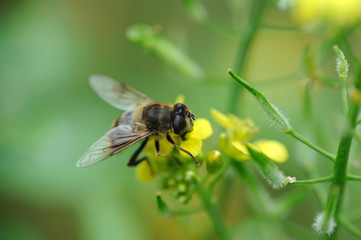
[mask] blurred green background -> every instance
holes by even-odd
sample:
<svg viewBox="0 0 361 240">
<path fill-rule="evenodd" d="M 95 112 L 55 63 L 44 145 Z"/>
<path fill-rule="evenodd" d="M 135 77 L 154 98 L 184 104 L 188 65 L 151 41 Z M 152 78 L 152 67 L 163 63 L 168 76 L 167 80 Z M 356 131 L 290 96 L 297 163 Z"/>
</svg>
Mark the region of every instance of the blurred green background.
<svg viewBox="0 0 361 240">
<path fill-rule="evenodd" d="M 65 0 L 61 1 L 34 0 L 8 1 L 1 2 L 0 13 L 0 239 L 187 239 L 212 238 L 212 226 L 205 213 L 175 218 L 164 218 L 157 213 L 155 201 L 156 183 L 142 184 L 135 179 L 134 168 L 125 167 L 134 147 L 94 167 L 80 169 L 75 167 L 75 163 L 90 146 L 107 131 L 111 123 L 120 113 L 97 96 L 88 84 L 89 75 L 99 73 L 110 76 L 127 83 L 159 101 L 173 102 L 179 94 L 184 94 L 188 105 L 197 117 L 205 117 L 211 120 L 215 131 L 214 136 L 205 142 L 205 149 L 217 149 L 220 129 L 210 117 L 209 110 L 214 108 L 227 113 L 231 81 L 226 69 L 234 66 L 239 41 L 228 41 L 213 35 L 190 21 L 180 1 L 159 0 L 155 1 L 106 0 L 100 1 Z M 312 131 L 305 127 L 302 108 L 302 86 L 299 73 L 300 62 L 311 37 L 298 32 L 287 32 L 264 29 L 258 34 L 247 61 L 245 78 L 252 82 L 274 102 L 289 118 L 293 127 L 311 138 L 318 134 L 320 145 L 332 152 L 336 151 L 342 113 L 339 90 L 317 87 L 314 92 L 315 127 Z M 172 71 L 151 56 L 141 51 L 126 39 L 125 33 L 128 28 L 136 23 L 161 24 L 162 34 L 183 50 L 200 65 L 207 74 L 205 81 L 200 83 Z M 260 108 L 251 96 L 244 92 L 242 101 L 234 103 L 239 107 L 240 117 L 251 117 L 261 129 L 258 138 L 276 139 L 288 146 L 291 159 L 280 167 L 288 174 L 301 179 L 305 177 L 294 164 L 298 161 L 305 161 L 314 153 L 269 125 Z M 245 26 L 244 15 L 248 14 L 248 1 L 222 1 L 211 0 L 205 2 L 211 17 L 238 30 Z M 228 198 L 229 205 L 224 212 L 226 224 L 232 224 L 248 216 L 248 207 L 240 183 L 235 183 Z M 316 212 L 321 209 L 312 195 L 289 218 L 309 229 Z M 273 5 L 269 5 L 264 20 L 268 24 L 294 25 L 289 15 L 279 10 Z M 326 175 L 331 169 L 327 161 L 321 160 L 318 168 Z M 353 209 L 360 197 L 348 197 L 346 210 Z M 330 76 L 335 77 L 333 57 L 325 64 Z M 360 159 L 356 155 L 353 164 L 354 173 L 360 172 Z M 359 189 L 356 183 L 351 183 L 348 190 Z M 279 76 L 289 76 L 275 81 Z M 273 193 L 279 195 L 282 191 Z"/>
</svg>

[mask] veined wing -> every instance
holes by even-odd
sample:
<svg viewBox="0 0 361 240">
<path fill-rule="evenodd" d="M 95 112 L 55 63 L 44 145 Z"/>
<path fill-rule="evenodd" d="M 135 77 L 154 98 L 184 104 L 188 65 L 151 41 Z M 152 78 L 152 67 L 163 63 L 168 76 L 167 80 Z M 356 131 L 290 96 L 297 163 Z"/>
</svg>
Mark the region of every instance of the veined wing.
<svg viewBox="0 0 361 240">
<path fill-rule="evenodd" d="M 134 144 L 151 135 L 151 132 L 145 129 L 135 131 L 128 125 L 119 125 L 110 130 L 102 137 L 98 141 L 92 145 L 86 153 L 80 158 L 76 164 L 77 167 L 85 167 L 93 165 L 102 161 L 118 153 L 128 147 Z"/>
<path fill-rule="evenodd" d="M 102 75 L 94 75 L 90 77 L 89 82 L 92 87 L 99 96 L 104 100 L 113 106 L 119 109 L 124 110 L 131 110 L 140 103 L 146 101 L 152 102 L 154 100 L 137 90 L 122 82 L 117 81 L 109 77 Z"/>
</svg>

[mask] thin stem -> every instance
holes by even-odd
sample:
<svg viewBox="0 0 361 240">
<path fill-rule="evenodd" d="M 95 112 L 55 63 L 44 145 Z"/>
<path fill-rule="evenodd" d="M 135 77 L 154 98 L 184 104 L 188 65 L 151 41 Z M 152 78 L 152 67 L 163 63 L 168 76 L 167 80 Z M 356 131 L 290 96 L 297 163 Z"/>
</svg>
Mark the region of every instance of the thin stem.
<svg viewBox="0 0 361 240">
<path fill-rule="evenodd" d="M 248 22 L 247 27 L 242 35 L 244 37 L 240 41 L 238 48 L 239 48 L 236 61 L 234 68 L 236 73 L 243 75 L 245 63 L 250 47 L 252 44 L 255 36 L 260 26 L 260 23 L 265 9 L 266 1 L 264 0 L 255 0 L 251 2 L 253 3 L 251 13 Z M 229 112 L 235 114 L 238 105 L 236 104 L 241 90 L 236 83 L 231 83 L 231 92 L 229 100 Z"/>
<path fill-rule="evenodd" d="M 209 189 L 213 189 L 217 182 L 223 177 L 225 172 L 229 169 L 230 165 L 231 165 L 230 162 L 227 162 L 226 164 L 220 172 L 210 181 L 209 185 Z"/>
<path fill-rule="evenodd" d="M 355 181 L 361 181 L 361 176 L 358 176 L 349 174 L 349 175 L 346 176 L 346 180 Z"/>
<path fill-rule="evenodd" d="M 313 184 L 317 183 L 330 182 L 334 180 L 334 177 L 332 176 L 326 176 L 328 177 L 316 178 L 318 179 L 302 180 L 298 180 L 291 185 L 300 185 Z"/>
<path fill-rule="evenodd" d="M 347 115 L 348 109 L 348 105 L 347 92 L 346 83 L 346 79 L 342 78 L 340 78 L 341 86 L 341 95 L 343 107 L 345 115 Z"/>
<path fill-rule="evenodd" d="M 350 232 L 356 236 L 360 238 L 361 238 L 361 230 L 350 222 L 349 220 L 342 216 L 339 219 L 340 224 Z"/>
<path fill-rule="evenodd" d="M 298 140 L 311 148 L 324 156 L 330 160 L 333 161 L 335 160 L 335 155 L 330 153 L 314 144 L 310 142 L 301 135 L 292 129 L 289 130 L 284 133 L 291 135 Z"/>
<path fill-rule="evenodd" d="M 202 183 L 197 181 L 198 192 L 201 199 L 203 203 L 203 205 L 209 216 L 212 223 L 213 223 L 215 231 L 216 231 L 220 238 L 224 240 L 228 240 L 231 239 L 227 231 L 227 229 L 223 221 L 223 219 L 221 213 L 219 209 L 212 201 L 212 197 L 209 191 L 205 188 L 204 187 Z"/>
</svg>

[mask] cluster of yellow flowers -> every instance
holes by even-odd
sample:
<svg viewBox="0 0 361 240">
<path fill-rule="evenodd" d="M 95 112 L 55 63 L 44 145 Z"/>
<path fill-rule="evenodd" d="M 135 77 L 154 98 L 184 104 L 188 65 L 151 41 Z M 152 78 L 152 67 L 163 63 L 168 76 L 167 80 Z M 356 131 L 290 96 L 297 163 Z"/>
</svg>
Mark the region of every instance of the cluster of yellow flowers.
<svg viewBox="0 0 361 240">
<path fill-rule="evenodd" d="M 236 160 L 243 161 L 252 160 L 245 144 L 249 143 L 254 134 L 259 131 L 257 127 L 256 127 L 251 119 L 242 120 L 232 114 L 225 115 L 212 108 L 211 113 L 213 117 L 219 124 L 225 128 L 226 132 L 220 135 L 220 146 L 222 151 L 227 155 L 231 157 Z M 288 158 L 288 152 L 285 146 L 279 142 L 272 140 L 259 140 L 252 143 L 257 147 L 268 157 L 272 160 L 279 163 L 285 162 Z"/>
<path fill-rule="evenodd" d="M 351 25 L 355 23 L 361 19 L 361 0 L 295 0 L 294 11 L 293 11 L 295 19 L 302 23 L 308 24 L 317 21 L 327 21 L 333 24 L 343 26 Z"/>
</svg>

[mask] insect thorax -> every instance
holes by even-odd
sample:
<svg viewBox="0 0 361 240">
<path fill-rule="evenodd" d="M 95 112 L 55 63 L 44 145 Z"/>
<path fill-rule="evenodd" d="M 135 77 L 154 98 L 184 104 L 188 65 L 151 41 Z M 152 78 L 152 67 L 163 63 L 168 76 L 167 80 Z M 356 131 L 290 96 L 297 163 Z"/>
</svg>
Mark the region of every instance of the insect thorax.
<svg viewBox="0 0 361 240">
<path fill-rule="evenodd" d="M 154 133 L 156 135 L 163 135 L 171 131 L 172 127 L 172 121 L 173 109 L 171 106 L 164 104 L 154 103 L 156 104 L 149 105 L 144 107 L 143 110 L 142 117 L 142 121 L 148 129 Z"/>
</svg>

